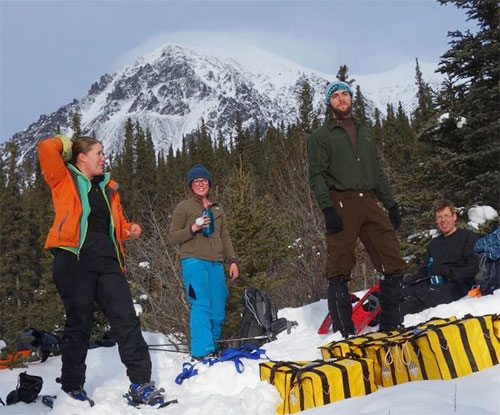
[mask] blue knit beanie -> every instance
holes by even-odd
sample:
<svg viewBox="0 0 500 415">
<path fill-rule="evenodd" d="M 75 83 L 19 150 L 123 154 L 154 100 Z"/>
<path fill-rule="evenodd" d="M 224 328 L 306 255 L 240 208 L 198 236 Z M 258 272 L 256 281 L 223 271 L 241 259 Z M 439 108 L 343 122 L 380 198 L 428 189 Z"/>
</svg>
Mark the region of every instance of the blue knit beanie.
<svg viewBox="0 0 500 415">
<path fill-rule="evenodd" d="M 208 170 L 201 164 L 197 164 L 192 166 L 192 167 L 188 173 L 187 178 L 187 182 L 188 186 L 191 186 L 191 184 L 195 179 L 200 178 L 206 179 L 210 182 L 209 183 L 211 187 L 211 176 Z"/>
<path fill-rule="evenodd" d="M 325 99 L 327 104 L 330 104 L 330 98 L 333 93 L 339 90 L 344 90 L 348 91 L 352 98 L 353 94 L 350 85 L 344 82 L 336 80 L 338 81 L 329 82 L 325 90 Z"/>
</svg>

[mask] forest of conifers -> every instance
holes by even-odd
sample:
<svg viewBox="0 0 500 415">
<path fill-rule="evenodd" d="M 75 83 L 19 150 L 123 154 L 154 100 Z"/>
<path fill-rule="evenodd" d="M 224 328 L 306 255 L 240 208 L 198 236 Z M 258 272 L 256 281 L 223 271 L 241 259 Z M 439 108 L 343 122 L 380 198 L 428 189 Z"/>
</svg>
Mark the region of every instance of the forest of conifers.
<svg viewBox="0 0 500 415">
<path fill-rule="evenodd" d="M 266 289 L 277 308 L 302 305 L 326 297 L 326 282 L 323 272 L 326 250 L 323 216 L 309 189 L 306 145 L 310 133 L 323 122 L 324 112 L 313 112 L 310 86 L 305 82 L 297 99 L 299 114 L 294 125 L 274 124 L 264 131 L 242 128 L 241 114 L 236 114 L 236 127 L 231 137 L 209 135 L 202 119 L 197 133 L 183 140 L 182 148 L 169 150 L 166 154 L 155 150 L 150 132 L 131 120 L 127 120 L 121 151 L 108 155 L 109 168 L 114 179 L 119 182 L 124 208 L 130 220 L 140 223 L 146 232 L 139 240 L 127 243 L 127 272 L 134 298 L 142 307 L 142 329 L 184 336 L 188 334 L 189 313 L 179 269 L 178 249 L 168 243 L 167 236 L 172 212 L 176 204 L 187 197 L 186 174 L 193 164 L 202 163 L 210 170 L 213 180 L 212 197 L 221 203 L 227 213 L 230 233 L 238 255 L 241 277 L 235 282 L 228 282 L 230 291 L 224 335 L 231 336 L 238 330 L 242 290 L 250 286 Z M 400 103 L 389 104 L 383 114 L 377 110 L 369 115 L 366 101 L 358 87 L 353 100 L 354 116 L 373 128 L 385 169 L 402 214 L 403 223 L 398 232 L 404 257 L 409 261 L 408 273 L 416 267 L 430 238 L 428 231 L 434 226 L 430 207 L 435 200 L 448 197 L 462 210 L 460 226 L 467 226 L 466 210 L 474 205 L 489 205 L 498 211 L 500 207 L 499 180 L 500 145 L 499 98 L 499 14 L 496 1 L 440 0 L 465 9 L 469 18 L 478 24 L 476 33 L 450 32 L 450 49 L 442 55 L 438 70 L 446 76 L 440 90 L 432 90 L 422 77 L 417 60 L 414 74 L 417 87 L 416 110 L 407 114 Z M 14 348 L 16 334 L 30 326 L 61 334 L 64 323 L 63 307 L 52 282 L 52 258 L 42 247 L 53 218 L 50 192 L 41 175 L 37 160 L 26 160 L 20 164 L 16 142 L 8 142 L 5 157 L 0 157 L 0 337 Z M 363 248 L 358 245 L 358 260 L 352 275 L 351 290 L 366 288 L 376 281 L 377 276 Z M 95 338 L 107 328 L 106 320 L 96 307 Z M 79 117 L 76 113 L 73 118 L 74 139 L 89 132 L 81 131 Z M 484 235 L 498 225 L 498 218 L 481 226 L 476 232 Z M 341 66 L 336 77 L 352 84 L 347 66 Z"/>
</svg>

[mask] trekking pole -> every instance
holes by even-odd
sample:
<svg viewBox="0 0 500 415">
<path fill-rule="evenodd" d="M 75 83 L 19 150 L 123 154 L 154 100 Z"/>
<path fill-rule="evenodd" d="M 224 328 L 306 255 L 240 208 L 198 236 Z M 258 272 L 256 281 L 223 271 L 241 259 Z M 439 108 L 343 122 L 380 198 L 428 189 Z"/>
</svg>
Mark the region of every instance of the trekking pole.
<svg viewBox="0 0 500 415">
<path fill-rule="evenodd" d="M 174 347 L 179 346 L 188 346 L 188 344 L 186 343 L 168 343 L 166 344 L 156 344 L 148 345 L 148 347 L 168 347 L 170 346 Z"/>
<path fill-rule="evenodd" d="M 430 278 L 429 276 L 425 276 L 427 277 L 420 278 L 414 281 L 410 282 L 411 283 L 406 286 L 410 286 L 426 280 L 429 280 Z"/>
<path fill-rule="evenodd" d="M 153 348 L 149 347 L 149 350 L 158 351 L 168 352 L 177 353 L 181 353 L 188 354 L 192 353 L 190 351 L 182 350 L 165 349 L 159 348 Z"/>
<path fill-rule="evenodd" d="M 216 343 L 222 343 L 235 341 L 254 340 L 263 339 L 267 339 L 270 337 L 266 335 L 259 335 L 261 336 L 246 337 L 238 338 L 234 338 L 218 340 L 217 339 Z"/>
</svg>

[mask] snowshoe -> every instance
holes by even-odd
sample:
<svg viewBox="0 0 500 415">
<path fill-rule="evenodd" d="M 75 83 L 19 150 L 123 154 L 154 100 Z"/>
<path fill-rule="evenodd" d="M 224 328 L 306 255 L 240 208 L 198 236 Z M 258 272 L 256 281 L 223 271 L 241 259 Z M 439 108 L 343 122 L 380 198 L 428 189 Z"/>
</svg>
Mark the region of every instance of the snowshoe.
<svg viewBox="0 0 500 415">
<path fill-rule="evenodd" d="M 162 388 L 157 389 L 154 384 L 154 382 L 147 382 L 149 383 L 139 384 L 133 383 L 131 384 L 127 393 L 123 395 L 127 400 L 128 404 L 135 407 L 138 407 L 143 404 L 151 406 L 155 406 L 158 408 L 162 408 L 167 406 L 173 403 L 177 403 L 177 399 L 171 400 L 166 401 L 163 393 L 166 391 Z"/>
<path fill-rule="evenodd" d="M 66 392 L 68 391 L 63 391 L 72 398 L 84 402 L 88 402 L 91 408 L 96 404 L 92 399 L 88 397 L 86 392 L 83 388 L 77 390 Z M 55 395 L 42 395 L 42 403 L 48 407 L 53 408 L 54 402 L 58 397 Z"/>
<path fill-rule="evenodd" d="M 91 407 L 93 407 L 95 403 L 94 402 L 93 400 L 88 397 L 86 391 L 82 388 L 77 390 L 66 392 L 68 395 L 74 399 L 85 402 L 86 401 L 88 402 Z"/>
</svg>

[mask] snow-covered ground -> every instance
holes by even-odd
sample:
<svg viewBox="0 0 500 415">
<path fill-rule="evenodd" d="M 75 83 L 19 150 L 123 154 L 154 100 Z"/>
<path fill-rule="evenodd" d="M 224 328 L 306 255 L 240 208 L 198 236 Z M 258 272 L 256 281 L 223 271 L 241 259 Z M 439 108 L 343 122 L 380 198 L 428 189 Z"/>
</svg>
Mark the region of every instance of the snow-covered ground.
<svg viewBox="0 0 500 415">
<path fill-rule="evenodd" d="M 274 415 L 280 400 L 277 390 L 268 383 L 260 380 L 258 361 L 244 359 L 245 371 L 238 375 L 232 362 L 218 363 L 211 367 L 200 364 L 198 375 L 186 380 L 179 387 L 174 380 L 181 371 L 183 362 L 190 361 L 186 354 L 152 351 L 153 369 L 153 380 L 166 389 L 168 397 L 176 397 L 180 402 L 160 410 L 166 414 L 178 415 Z M 346 400 L 301 412 L 305 415 L 400 414 L 408 415 L 439 414 L 457 414 L 468 415 L 500 413 L 500 364 L 477 373 L 449 381 L 420 381 L 387 388 L 381 388 L 370 395 Z M 7 394 L 15 388 L 18 374 L 25 370 L 30 374 L 41 376 L 45 380 L 41 394 L 59 394 L 52 411 L 39 401 L 31 404 L 20 403 L 10 406 L 0 406 L 0 413 L 8 415 L 37 415 L 41 414 L 78 415 L 158 414 L 158 409 L 142 407 L 138 410 L 127 405 L 121 396 L 127 389 L 129 383 L 115 347 L 90 350 L 87 359 L 87 382 L 85 386 L 88 393 L 96 402 L 92 409 L 85 403 L 75 401 L 61 393 L 55 378 L 60 375 L 61 357 L 53 357 L 42 363 L 32 363 L 28 369 L 0 370 L 0 396 L 4 401 Z M 274 360 L 311 360 L 322 358 L 318 347 L 331 341 L 340 339 L 340 334 L 318 335 L 316 331 L 327 311 L 326 299 L 300 308 L 287 308 L 279 311 L 279 316 L 299 322 L 298 326 L 291 334 L 281 333 L 277 340 L 264 346 L 268 356 Z M 405 317 L 404 324 L 408 326 L 423 322 L 433 317 L 445 317 L 454 315 L 460 318 L 467 314 L 482 315 L 500 312 L 500 289 L 493 294 L 479 298 L 465 298 L 450 304 L 442 305 Z M 147 344 L 166 344 L 168 340 L 163 334 L 145 333 Z"/>
</svg>

